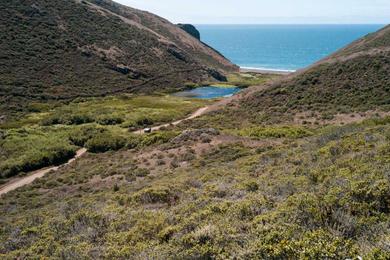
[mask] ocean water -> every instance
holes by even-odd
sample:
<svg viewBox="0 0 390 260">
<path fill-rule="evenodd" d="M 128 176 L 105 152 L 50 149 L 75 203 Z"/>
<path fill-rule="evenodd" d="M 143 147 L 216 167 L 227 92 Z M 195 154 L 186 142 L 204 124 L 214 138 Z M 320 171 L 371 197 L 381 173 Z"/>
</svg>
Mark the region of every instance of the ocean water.
<svg viewBox="0 0 390 260">
<path fill-rule="evenodd" d="M 220 52 L 236 64 L 242 67 L 293 71 L 310 65 L 352 42 L 357 39 L 369 33 L 374 32 L 384 26 L 382 25 L 197 25 L 198 30 L 200 31 L 202 40 Z"/>
</svg>

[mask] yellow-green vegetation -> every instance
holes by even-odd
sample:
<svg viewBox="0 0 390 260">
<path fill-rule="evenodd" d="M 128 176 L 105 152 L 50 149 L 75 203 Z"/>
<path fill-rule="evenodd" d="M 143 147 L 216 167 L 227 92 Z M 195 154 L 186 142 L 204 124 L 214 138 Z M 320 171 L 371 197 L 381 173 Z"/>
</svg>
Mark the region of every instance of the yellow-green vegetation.
<svg viewBox="0 0 390 260">
<path fill-rule="evenodd" d="M 255 127 L 243 128 L 239 130 L 238 129 L 238 134 L 242 136 L 245 136 L 253 138 L 299 138 L 309 136 L 313 134 L 312 131 L 309 130 L 302 127 L 296 126 L 266 126 L 262 127 Z"/>
<path fill-rule="evenodd" d="M 68 105 L 56 109 L 51 113 L 43 115 L 42 124 L 50 125 L 59 123 L 62 124 L 79 124 L 91 122 L 95 122 L 101 125 L 119 125 L 122 127 L 133 127 L 138 128 L 149 125 L 169 122 L 173 120 L 182 118 L 198 108 L 208 103 L 206 101 L 183 99 L 167 95 L 165 96 L 137 96 L 133 97 L 129 96 L 89 99 L 82 101 L 73 102 Z"/>
<path fill-rule="evenodd" d="M 35 112 L 27 115 L 20 120 L 3 124 L 0 134 L 0 178 L 10 177 L 21 172 L 26 172 L 50 165 L 63 163 L 73 156 L 78 147 L 86 147 L 92 152 L 103 152 L 111 150 L 116 150 L 127 147 L 132 148 L 158 143 L 174 136 L 155 133 L 146 137 L 138 137 L 130 132 L 144 127 L 173 121 L 183 118 L 198 108 L 207 105 L 208 101 L 192 99 L 186 99 L 169 96 L 123 96 L 121 97 L 93 98 L 73 101 L 66 105 L 49 107 L 36 105 Z"/>
<path fill-rule="evenodd" d="M 171 126 L 146 135 L 134 135 L 134 130 L 183 118 L 210 101 L 164 96 L 124 96 L 92 98 L 79 98 L 133 90 L 174 89 L 191 79 L 197 85 L 201 80 L 226 79 L 215 69 L 234 70 L 234 66 L 209 52 L 198 41 L 194 43 L 173 26 L 150 14 L 122 7 L 109 1 L 91 0 L 75 1 L 41 0 L 26 4 L 19 1 L 0 1 L 0 18 L 9 30 L 4 31 L 0 57 L 6 62 L 0 65 L 1 110 L 6 112 L 0 119 L 0 183 L 6 182 L 8 177 L 51 164 L 59 164 L 72 157 L 77 149 L 85 147 L 90 151 L 75 162 L 65 166 L 25 186 L 2 195 L 0 201 L 0 259 L 359 259 L 390 259 L 390 117 L 380 118 L 389 108 L 389 54 L 388 49 L 389 27 L 338 53 L 339 61 L 330 60 L 286 79 L 244 95 L 241 100 L 234 100 L 224 108 L 176 127 Z M 377 118 L 341 126 L 303 123 L 306 116 L 319 120 L 332 118 L 337 113 L 363 112 L 367 110 L 378 111 Z M 262 84 L 276 76 L 247 73 L 229 75 L 228 84 L 243 87 Z M 149 30 L 124 23 L 128 19 Z M 301 117 L 303 126 L 297 126 L 296 116 Z"/>
<path fill-rule="evenodd" d="M 88 124 L 81 126 L 64 126 L 42 127 L 25 127 L 1 132 L 2 136 L 0 142 L 1 149 L 0 156 L 0 178 L 7 178 L 21 173 L 35 170 L 46 166 L 62 164 L 75 155 L 76 150 L 82 147 L 86 147 L 90 152 L 97 153 L 101 153 L 109 151 L 115 151 L 123 148 L 130 149 L 139 148 L 166 142 L 176 136 L 179 132 L 171 131 L 158 132 L 146 135 L 139 135 L 133 134 L 127 130 L 117 127 L 104 127 L 94 124 Z"/>
<path fill-rule="evenodd" d="M 173 120 L 182 118 L 198 108 L 206 105 L 209 101 L 201 100 L 180 98 L 168 95 L 140 96 L 123 95 L 114 97 L 77 99 L 65 105 L 54 105 L 50 108 L 46 107 L 34 106 L 34 112 L 27 115 L 21 119 L 5 123 L 0 126 L 2 128 L 13 128 L 28 125 L 38 124 L 47 126 L 60 124 L 63 125 L 79 125 L 94 122 L 101 125 L 117 125 L 123 127 L 142 127 L 148 125 L 152 125 L 169 122 Z"/>
<path fill-rule="evenodd" d="M 199 152 L 189 151 L 193 155 L 185 157 L 186 164 L 159 166 L 137 156 L 149 152 L 151 147 L 101 154 L 91 154 L 72 165 L 35 182 L 31 185 L 10 193 L 0 200 L 1 219 L 0 246 L 0 257 L 7 259 L 49 257 L 59 258 L 182 259 L 354 259 L 361 255 L 364 259 L 388 259 L 390 208 L 390 117 L 341 126 L 318 127 L 315 131 L 289 126 L 258 127 L 253 138 L 265 141 L 263 145 L 249 145 L 240 138 L 235 142 L 216 144 L 210 149 Z M 163 160 L 175 155 L 178 146 L 185 148 L 172 139 L 173 133 L 161 132 L 170 136 L 154 148 L 155 158 Z M 284 142 L 271 142 L 280 137 L 284 138 Z"/>
<path fill-rule="evenodd" d="M 274 74 L 266 74 L 247 72 L 249 73 L 232 73 L 227 76 L 227 82 L 205 82 L 199 85 L 206 85 L 218 87 L 238 87 L 245 88 L 251 86 L 261 85 L 265 83 L 270 80 L 280 77 L 280 75 Z M 194 87 L 199 86 L 196 84 L 192 84 L 188 83 L 186 87 Z"/>
<path fill-rule="evenodd" d="M 68 128 L 64 127 L 54 127 L 50 128 L 42 127 L 38 128 L 28 127 L 24 127 L 0 132 L 0 178 L 9 177 L 21 172 L 25 172 L 41 168 L 45 166 L 64 163 L 66 161 L 74 155 L 77 148 L 76 146 L 71 144 L 68 139 Z"/>
<path fill-rule="evenodd" d="M 280 77 L 280 75 L 272 74 L 264 74 L 248 72 L 249 73 L 235 73 L 229 74 L 227 78 L 229 84 L 241 87 L 245 87 L 252 86 L 261 85 L 265 83 L 271 79 L 274 79 Z"/>
<path fill-rule="evenodd" d="M 237 86 L 230 83 L 214 83 L 210 84 L 207 84 L 213 87 L 228 88 L 236 88 Z"/>
</svg>

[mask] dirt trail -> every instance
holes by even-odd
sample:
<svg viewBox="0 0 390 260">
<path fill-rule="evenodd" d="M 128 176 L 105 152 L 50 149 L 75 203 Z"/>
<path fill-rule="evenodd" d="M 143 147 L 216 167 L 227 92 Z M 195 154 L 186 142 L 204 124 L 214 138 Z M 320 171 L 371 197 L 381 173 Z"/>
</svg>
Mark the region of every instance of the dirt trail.
<svg viewBox="0 0 390 260">
<path fill-rule="evenodd" d="M 38 170 L 33 172 L 27 176 L 25 177 L 20 178 L 16 178 L 12 180 L 6 184 L 2 186 L 0 186 L 0 196 L 18 188 L 27 185 L 31 183 L 35 180 L 39 178 L 41 178 L 48 173 L 52 171 L 56 171 L 60 168 L 73 162 L 78 158 L 85 154 L 88 151 L 84 148 L 80 149 L 76 153 L 75 157 L 71 159 L 66 163 L 62 165 L 58 166 L 55 166 Z"/>
<path fill-rule="evenodd" d="M 33 172 L 26 177 L 16 178 L 10 181 L 4 185 L 0 187 L 0 196 L 18 188 L 27 185 L 31 183 L 35 180 L 44 176 L 48 173 L 52 171 L 56 171 L 60 168 L 66 165 L 70 164 L 83 155 L 87 152 L 87 149 L 83 148 L 76 152 L 75 157 L 71 159 L 65 164 L 59 166 L 55 166 L 38 170 Z M 153 127 L 152 126 L 152 131 L 157 131 L 164 127 L 167 127 L 171 125 L 177 125 L 186 120 L 193 119 L 202 115 L 206 113 L 210 106 L 206 106 L 197 110 L 189 116 L 183 119 L 173 122 Z M 144 130 L 143 129 L 132 132 L 138 134 L 144 134 Z"/>
<path fill-rule="evenodd" d="M 205 106 L 207 107 L 203 107 L 197 110 L 189 116 L 183 119 L 169 123 L 157 126 L 151 128 L 152 132 L 160 130 L 162 128 L 167 127 L 173 125 L 177 125 L 186 120 L 190 120 L 200 116 L 204 114 L 209 110 L 210 106 Z M 145 130 L 141 129 L 133 132 L 135 134 L 143 134 Z"/>
</svg>

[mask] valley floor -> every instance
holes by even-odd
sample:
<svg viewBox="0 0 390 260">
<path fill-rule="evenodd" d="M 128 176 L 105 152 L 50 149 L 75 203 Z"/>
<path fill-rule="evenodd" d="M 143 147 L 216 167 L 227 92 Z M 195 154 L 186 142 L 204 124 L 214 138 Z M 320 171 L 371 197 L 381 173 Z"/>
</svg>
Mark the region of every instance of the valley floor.
<svg viewBox="0 0 390 260">
<path fill-rule="evenodd" d="M 51 258 L 82 259 L 86 258 L 121 259 L 344 259 L 361 256 L 367 259 L 388 259 L 390 248 L 390 119 L 387 114 L 367 113 L 356 120 L 314 123 L 293 120 L 283 123 L 270 123 L 264 117 L 248 116 L 241 111 L 236 99 L 245 99 L 247 94 L 267 87 L 263 85 L 245 90 L 237 96 L 212 104 L 207 101 L 184 101 L 180 105 L 166 97 L 154 97 L 150 107 L 146 109 L 148 97 L 138 97 L 134 99 L 125 99 L 124 103 L 102 100 L 70 105 L 80 115 L 83 109 L 97 103 L 114 105 L 117 114 L 126 103 L 134 106 L 138 98 L 142 99 L 134 110 L 144 115 L 154 115 L 153 123 L 175 121 L 181 124 L 168 124 L 149 135 L 135 135 L 132 126 L 120 127 L 133 117 L 124 113 L 117 117 L 125 119 L 121 123 L 107 125 L 91 122 L 79 125 L 68 125 L 30 126 L 6 130 L 6 136 L 18 136 L 13 142 L 32 138 L 31 131 L 41 139 L 45 130 L 55 134 L 56 140 L 72 140 L 71 146 L 86 146 L 90 151 L 76 161 L 21 188 L 4 195 L 0 200 L 0 257 L 5 259 L 46 257 Z M 40 122 L 56 115 L 67 115 L 67 113 L 52 113 L 68 107 L 61 107 L 49 111 L 31 115 L 21 122 Z M 197 110 L 197 116 L 185 121 L 176 121 Z M 167 117 L 161 117 L 172 108 L 176 113 Z M 207 111 L 197 109 L 208 106 Z M 149 122 L 141 120 L 140 125 Z"/>
<path fill-rule="evenodd" d="M 40 169 L 31 173 L 27 173 L 25 177 L 17 177 L 10 180 L 3 185 L 0 185 L 0 196 L 9 192 L 16 189 L 32 183 L 36 179 L 44 177 L 48 173 L 56 171 L 61 168 L 72 163 L 77 159 L 84 155 L 88 150 L 84 148 L 79 148 L 81 149 L 77 150 L 75 156 L 67 162 L 61 165 L 47 168 Z M 150 130 L 152 132 L 158 131 L 163 128 L 177 125 L 186 120 L 190 120 L 200 116 L 207 112 L 210 106 L 206 106 L 199 109 L 186 118 L 165 124 L 151 127 Z M 145 134 L 144 129 L 142 129 L 133 131 L 133 134 Z"/>
</svg>

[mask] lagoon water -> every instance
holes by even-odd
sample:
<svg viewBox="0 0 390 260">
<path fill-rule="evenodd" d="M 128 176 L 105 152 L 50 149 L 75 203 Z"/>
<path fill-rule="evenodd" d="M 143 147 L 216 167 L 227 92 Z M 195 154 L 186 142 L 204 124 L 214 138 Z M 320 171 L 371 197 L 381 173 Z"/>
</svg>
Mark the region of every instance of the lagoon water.
<svg viewBox="0 0 390 260">
<path fill-rule="evenodd" d="M 374 32 L 384 26 L 382 25 L 197 25 L 203 41 L 216 49 L 235 63 L 243 67 L 257 68 L 275 70 L 295 70 L 306 67 L 359 38 L 369 33 Z"/>
<path fill-rule="evenodd" d="M 210 99 L 216 98 L 227 97 L 231 96 L 240 91 L 241 89 L 237 87 L 222 87 L 210 86 L 206 86 L 204 87 L 200 87 L 189 90 L 178 92 L 174 94 L 176 96 L 189 98 Z"/>
</svg>

